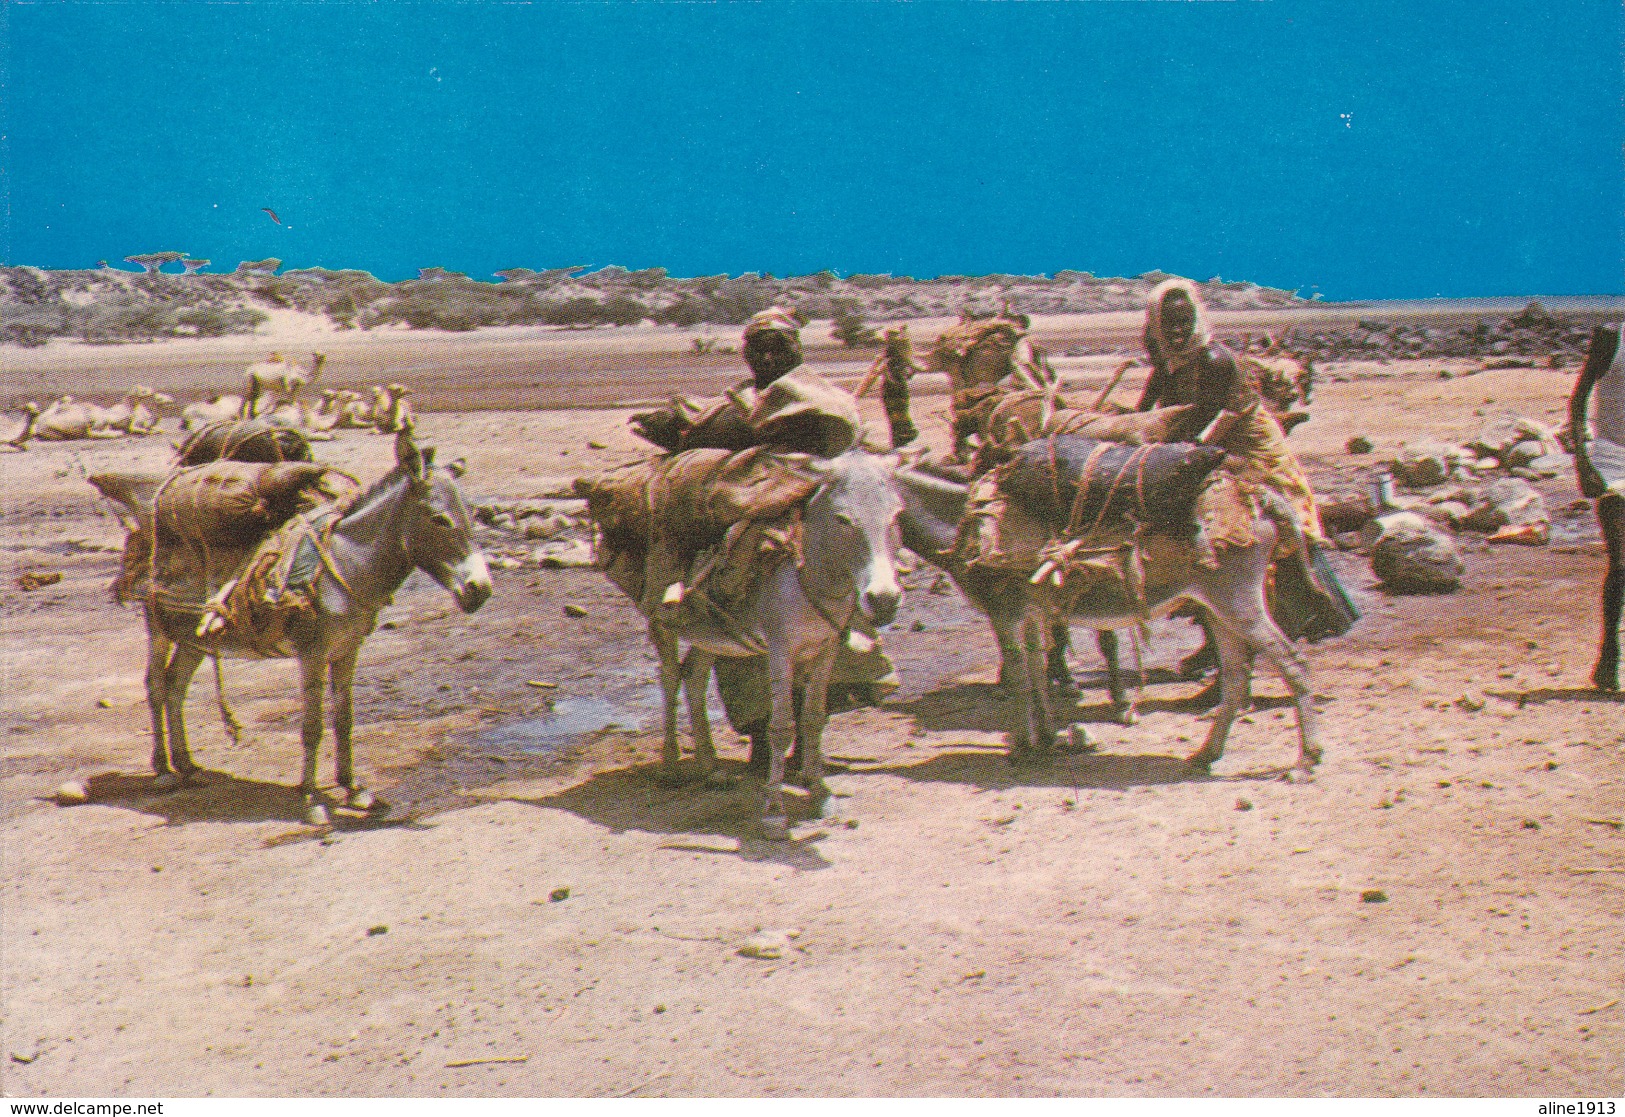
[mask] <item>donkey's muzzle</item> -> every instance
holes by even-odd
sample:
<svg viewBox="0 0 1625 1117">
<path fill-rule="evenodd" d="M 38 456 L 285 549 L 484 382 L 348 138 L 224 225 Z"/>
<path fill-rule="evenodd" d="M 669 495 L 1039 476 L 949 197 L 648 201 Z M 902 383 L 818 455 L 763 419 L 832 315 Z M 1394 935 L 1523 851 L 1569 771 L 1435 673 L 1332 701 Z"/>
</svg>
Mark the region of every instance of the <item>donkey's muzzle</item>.
<svg viewBox="0 0 1625 1117">
<path fill-rule="evenodd" d="M 482 553 L 477 550 L 450 570 L 450 577 L 445 583 L 464 613 L 472 613 L 479 609 L 492 594 L 492 583 L 488 567 Z"/>
<path fill-rule="evenodd" d="M 466 582 L 454 593 L 454 597 L 462 611 L 470 614 L 476 611 L 488 600 L 492 593 L 492 586 L 488 579 Z"/>
<path fill-rule="evenodd" d="M 863 593 L 861 600 L 861 606 L 865 614 L 878 626 L 889 625 L 895 619 L 901 598 L 900 592 L 885 591 Z"/>
</svg>

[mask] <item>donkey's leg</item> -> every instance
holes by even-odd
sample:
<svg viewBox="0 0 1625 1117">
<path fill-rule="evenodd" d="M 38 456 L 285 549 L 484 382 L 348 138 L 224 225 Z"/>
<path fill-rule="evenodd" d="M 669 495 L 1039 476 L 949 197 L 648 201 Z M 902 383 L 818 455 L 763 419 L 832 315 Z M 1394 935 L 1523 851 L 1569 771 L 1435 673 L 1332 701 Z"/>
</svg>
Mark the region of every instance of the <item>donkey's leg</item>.
<svg viewBox="0 0 1625 1117">
<path fill-rule="evenodd" d="M 767 732 L 769 751 L 769 761 L 764 794 L 762 825 L 764 837 L 771 841 L 785 840 L 790 837 L 783 791 L 786 761 L 794 733 L 793 692 L 793 664 L 787 639 L 779 638 L 769 643 L 768 666 L 771 696 L 771 705 Z"/>
<path fill-rule="evenodd" d="M 334 707 L 333 722 L 335 741 L 335 773 L 337 785 L 345 792 L 346 806 L 359 811 L 381 814 L 387 812 L 387 805 L 354 779 L 352 738 L 353 720 L 353 682 L 359 648 L 335 659 L 329 665 L 328 672 Z"/>
<path fill-rule="evenodd" d="M 1119 724 L 1127 726 L 1137 724 L 1138 716 L 1136 703 L 1128 697 L 1123 681 L 1119 653 L 1119 642 L 1115 630 L 1102 629 L 1097 632 L 1097 645 L 1107 668 L 1108 688 L 1114 718 Z"/>
<path fill-rule="evenodd" d="M 1054 683 L 1063 694 L 1076 694 L 1079 688 L 1071 673 L 1067 658 L 1067 654 L 1070 648 L 1070 626 L 1065 620 L 1053 622 L 1049 627 L 1050 642 L 1047 657 L 1047 674 L 1049 681 Z"/>
<path fill-rule="evenodd" d="M 1221 616 L 1209 629 L 1218 654 L 1221 701 L 1215 713 L 1209 735 L 1202 747 L 1185 759 L 1191 767 L 1204 772 L 1222 756 L 1230 728 L 1238 712 L 1250 704 L 1251 653 L 1245 641 Z"/>
<path fill-rule="evenodd" d="M 1312 688 L 1306 661 L 1266 614 L 1250 635 L 1250 640 L 1275 668 L 1291 692 L 1296 707 L 1299 733 L 1299 755 L 1290 779 L 1306 780 L 1323 755 L 1319 739 L 1318 715 L 1313 704 Z"/>
<path fill-rule="evenodd" d="M 716 657 L 702 651 L 697 647 L 692 647 L 682 663 L 682 687 L 688 710 L 691 735 L 694 741 L 698 779 L 707 779 L 713 771 L 716 759 L 707 706 L 710 683 Z"/>
<path fill-rule="evenodd" d="M 1610 495 L 1602 498 L 1597 505 L 1597 513 L 1608 556 L 1608 568 L 1603 583 L 1601 599 L 1602 629 L 1599 656 L 1592 677 L 1595 686 L 1602 691 L 1615 691 L 1619 690 L 1620 642 L 1620 627 L 1625 605 L 1625 498 Z"/>
<path fill-rule="evenodd" d="M 815 815 L 822 818 L 833 817 L 831 792 L 824 780 L 824 767 L 821 746 L 821 735 L 827 720 L 827 692 L 838 649 L 837 644 L 833 642 L 808 664 L 795 732 L 798 751 L 802 759 L 801 772 L 802 781 L 810 795 Z"/>
<path fill-rule="evenodd" d="M 1016 700 L 1009 757 L 1012 763 L 1022 762 L 1034 748 L 1039 747 L 1038 718 L 1034 704 L 1039 700 L 1032 692 L 1030 680 L 1032 673 L 1027 667 L 1024 638 L 1024 618 L 1020 615 L 1010 615 L 990 611 L 989 619 L 996 636 L 1002 660 L 1008 675 L 1006 682 L 1010 696 Z"/>
<path fill-rule="evenodd" d="M 656 780 L 671 787 L 681 782 L 677 718 L 678 714 L 678 695 L 683 673 L 678 640 L 668 629 L 651 621 L 649 632 L 660 660 L 659 675 L 663 701 L 662 763 Z"/>
<path fill-rule="evenodd" d="M 169 757 L 173 770 L 184 784 L 198 768 L 190 756 L 184 719 L 184 705 L 191 680 L 205 657 L 203 652 L 184 644 L 176 644 L 165 673 L 165 699 Z"/>
<path fill-rule="evenodd" d="M 1031 696 L 1035 722 L 1033 729 L 1035 749 L 1048 753 L 1054 743 L 1054 714 L 1050 699 L 1044 644 L 1050 625 L 1034 612 L 1028 616 L 1021 630 L 1025 647 L 1024 661 L 1028 671 L 1027 686 Z"/>
<path fill-rule="evenodd" d="M 153 748 L 151 763 L 159 790 L 170 790 L 178 784 L 170 765 L 165 726 L 166 680 L 168 662 L 174 646 L 163 632 L 155 617 L 148 613 L 147 624 L 149 641 L 145 682 L 153 735 Z"/>
<path fill-rule="evenodd" d="M 303 757 L 300 790 L 303 796 L 306 824 L 314 826 L 325 826 L 331 822 L 329 810 L 320 793 L 317 782 L 317 762 L 319 745 L 323 732 L 323 692 L 326 663 L 319 657 L 300 658 L 301 688 L 303 703 L 302 733 Z"/>
</svg>

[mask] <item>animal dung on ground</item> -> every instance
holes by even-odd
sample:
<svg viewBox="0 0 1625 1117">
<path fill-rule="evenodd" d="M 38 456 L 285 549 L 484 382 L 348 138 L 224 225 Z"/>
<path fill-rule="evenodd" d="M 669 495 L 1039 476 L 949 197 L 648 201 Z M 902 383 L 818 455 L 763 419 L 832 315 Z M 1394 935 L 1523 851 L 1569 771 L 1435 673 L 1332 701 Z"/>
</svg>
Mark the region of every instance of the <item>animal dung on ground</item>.
<svg viewBox="0 0 1625 1117">
<path fill-rule="evenodd" d="M 85 782 L 78 780 L 68 780 L 59 785 L 55 793 L 55 801 L 62 806 L 82 805 L 89 802 L 91 797 L 88 787 Z"/>
<path fill-rule="evenodd" d="M 791 947 L 791 943 L 802 935 L 799 929 L 759 932 L 746 939 L 737 952 L 738 956 L 761 960 L 777 960 Z"/>
</svg>

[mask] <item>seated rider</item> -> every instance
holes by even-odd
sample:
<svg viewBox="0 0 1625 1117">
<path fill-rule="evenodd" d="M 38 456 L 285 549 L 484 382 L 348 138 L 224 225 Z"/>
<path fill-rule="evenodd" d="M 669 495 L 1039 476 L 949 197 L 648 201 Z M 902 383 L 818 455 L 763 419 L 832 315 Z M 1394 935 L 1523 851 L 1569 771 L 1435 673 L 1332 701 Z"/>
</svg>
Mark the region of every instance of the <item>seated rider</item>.
<svg viewBox="0 0 1625 1117">
<path fill-rule="evenodd" d="M 676 399 L 670 407 L 633 419 L 642 434 L 671 451 L 711 447 L 740 450 L 760 445 L 833 458 L 856 445 L 860 431 L 860 418 L 854 396 L 804 365 L 799 330 L 804 323 L 794 312 L 775 306 L 753 316 L 744 327 L 741 352 L 753 375 L 728 391 L 723 399 L 699 405 Z M 842 634 L 829 693 L 830 709 L 839 709 L 844 695 L 873 703 L 901 685 L 871 624 L 858 612 L 849 631 Z M 765 659 L 721 658 L 716 661 L 715 672 L 728 717 L 736 730 L 752 739 L 752 764 L 765 763 L 766 724 L 771 701 Z"/>
<path fill-rule="evenodd" d="M 832 458 L 856 445 L 861 419 L 853 396 L 804 365 L 799 333 L 803 320 L 787 309 L 772 307 L 753 316 L 745 325 L 741 351 L 753 375 L 727 391 L 722 398 L 699 402 L 675 398 L 669 406 L 632 418 L 638 434 L 672 452 L 708 447 L 737 450 L 763 445 Z"/>
<path fill-rule="evenodd" d="M 1313 570 L 1302 571 L 1313 602 L 1313 617 L 1299 634 L 1313 638 L 1345 632 L 1357 617 L 1318 549 L 1325 541 L 1312 489 L 1256 383 L 1229 348 L 1212 338 L 1195 285 L 1177 277 L 1158 284 L 1149 297 L 1144 338 L 1152 369 L 1137 409 L 1143 412 L 1160 406 L 1195 405 L 1170 438 L 1195 441 L 1223 411 L 1236 417 L 1216 439 L 1228 452 L 1225 468 L 1240 480 L 1274 490 L 1292 507 L 1307 538 Z"/>
</svg>

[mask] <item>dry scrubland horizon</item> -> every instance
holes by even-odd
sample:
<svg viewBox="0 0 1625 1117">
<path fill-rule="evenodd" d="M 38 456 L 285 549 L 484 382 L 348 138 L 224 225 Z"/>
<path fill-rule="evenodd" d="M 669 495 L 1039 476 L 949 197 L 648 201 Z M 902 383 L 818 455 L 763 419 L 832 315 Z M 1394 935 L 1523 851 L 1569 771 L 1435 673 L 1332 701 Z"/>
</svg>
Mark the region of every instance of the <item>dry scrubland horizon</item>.
<svg viewBox="0 0 1625 1117">
<path fill-rule="evenodd" d="M 1328 749 L 1312 785 L 1279 782 L 1295 751 L 1292 723 L 1269 682 L 1210 779 L 1195 778 L 1178 762 L 1207 729 L 1171 670 L 1198 640 L 1182 621 L 1153 625 L 1140 725 L 1114 726 L 1091 650 L 1073 655 L 1086 689 L 1078 709 L 1100 751 L 1015 770 L 1002 758 L 1008 709 L 990 693 L 998 657 L 985 621 L 920 567 L 886 641 L 905 683 L 882 707 L 835 714 L 824 735 L 847 825 L 798 821 L 792 843 L 760 843 L 741 741 L 721 730 L 718 747 L 738 783 L 718 791 L 659 787 L 656 667 L 636 611 L 596 570 L 542 570 L 497 533 L 486 541 L 522 560 L 496 571 L 496 596 L 471 618 L 425 578 L 409 579 L 362 655 L 356 697 L 356 764 L 394 810 L 383 825 L 345 816 L 325 835 L 299 824 L 297 687 L 288 663 L 228 663 L 227 686 L 247 734 L 232 747 L 211 714 L 207 679 L 193 689 L 193 743 L 209 782 L 169 796 L 150 786 L 140 616 L 106 600 L 123 533 L 82 478 L 89 472 L 162 469 L 172 436 L 33 446 L 0 464 L 3 788 L 0 835 L 8 870 L 0 911 L 0 1090 L 9 1095 L 1262 1095 L 1619 1097 L 1625 1065 L 1625 706 L 1587 690 L 1603 560 L 1593 520 L 1566 476 L 1538 484 L 1554 514 L 1550 548 L 1468 546 L 1462 590 L 1438 597 L 1388 597 L 1353 551 L 1332 558 L 1366 615 L 1348 636 L 1308 649 Z M 237 388 L 247 361 L 296 343 L 329 352 L 329 385 L 400 379 L 418 389 L 421 441 L 468 460 L 465 488 L 476 501 L 543 501 L 573 478 L 649 452 L 625 428 L 629 401 L 714 389 L 743 375 L 737 354 L 695 352 L 693 336 L 737 342 L 724 328 L 507 329 L 466 333 L 313 330 L 288 314 L 264 337 L 0 349 L 0 405 L 49 392 L 113 396 L 137 381 L 186 396 Z M 1344 308 L 1220 313 L 1220 332 L 1263 334 L 1286 318 L 1327 335 L 1311 414 L 1291 439 L 1321 493 L 1362 492 L 1377 464 L 1409 439 L 1465 440 L 1501 411 L 1558 422 L 1578 363 L 1569 337 L 1592 317 L 1501 328 L 1518 306 L 1453 318 Z M 1035 320 L 1069 386 L 1088 399 L 1137 343 L 1137 314 Z M 368 481 L 393 460 L 390 438 L 348 430 L 317 453 Z M 858 375 L 870 359 L 810 330 L 810 361 L 835 376 Z M 946 447 L 946 399 L 925 376 L 915 414 L 933 446 Z M 88 781 L 90 804 L 59 808 L 51 792 L 68 778 Z M 1470 356 L 1428 355 L 1447 348 L 1484 318 L 1483 346 Z M 29 571 L 63 576 L 29 591 L 16 580 Z"/>
</svg>

